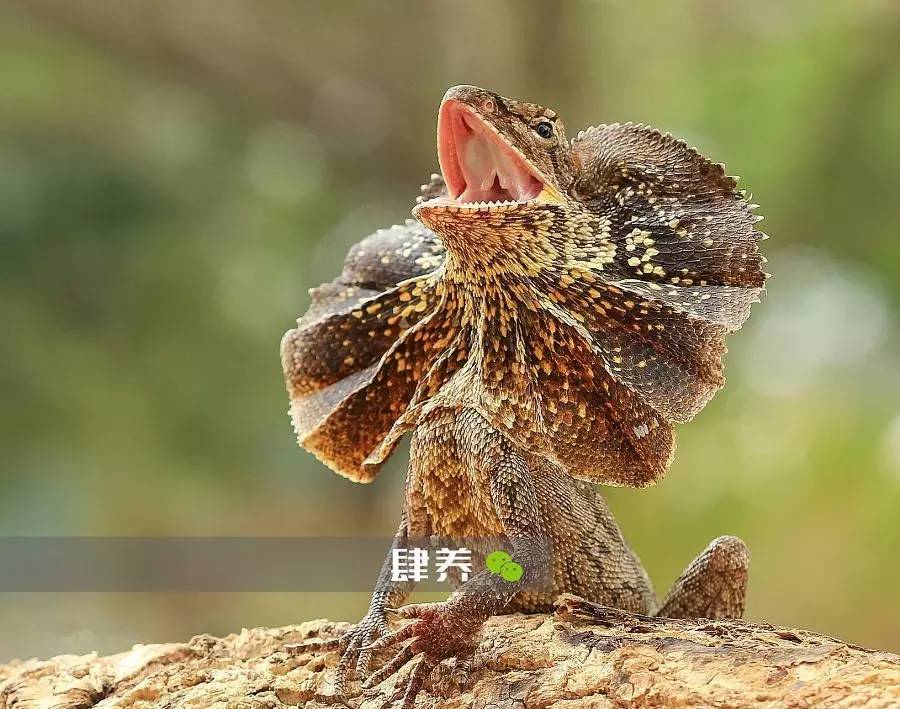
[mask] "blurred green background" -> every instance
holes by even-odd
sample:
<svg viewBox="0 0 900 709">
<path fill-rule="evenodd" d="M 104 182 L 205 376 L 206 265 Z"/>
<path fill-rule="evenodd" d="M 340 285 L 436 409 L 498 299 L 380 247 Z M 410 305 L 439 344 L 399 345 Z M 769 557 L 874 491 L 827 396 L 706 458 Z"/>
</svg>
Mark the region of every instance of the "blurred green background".
<svg viewBox="0 0 900 709">
<path fill-rule="evenodd" d="M 651 490 L 610 490 L 611 505 L 661 593 L 712 536 L 733 532 L 748 541 L 754 554 L 748 618 L 820 630 L 859 643 L 900 651 L 900 115 L 900 4 L 894 0 L 823 2 L 351 2 L 195 0 L 5 0 L 0 12 L 0 535 L 390 535 L 397 522 L 405 461 L 397 458 L 372 486 L 357 486 L 334 475 L 294 444 L 278 356 L 279 337 L 308 304 L 307 288 L 334 277 L 349 246 L 375 229 L 407 218 L 419 185 L 434 168 L 436 107 L 447 86 L 469 82 L 551 106 L 562 114 L 571 132 L 593 123 L 635 119 L 670 130 L 729 166 L 762 206 L 771 273 L 769 296 L 730 345 L 728 386 L 680 436 L 675 466 L 667 479 Z M 171 640 L 325 616 L 355 621 L 367 606 L 365 594 L 8 594 L 0 596 L 0 661 L 13 656 L 123 649 L 136 641 Z"/>
</svg>

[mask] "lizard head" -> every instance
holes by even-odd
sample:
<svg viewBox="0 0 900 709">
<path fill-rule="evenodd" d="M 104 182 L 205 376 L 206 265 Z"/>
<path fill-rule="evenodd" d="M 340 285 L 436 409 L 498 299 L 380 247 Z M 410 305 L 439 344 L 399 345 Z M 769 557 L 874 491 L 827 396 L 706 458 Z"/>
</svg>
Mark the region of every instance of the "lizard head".
<svg viewBox="0 0 900 709">
<path fill-rule="evenodd" d="M 446 222 L 449 215 L 460 214 L 467 223 L 473 214 L 509 213 L 525 207 L 534 207 L 544 203 L 558 204 L 566 201 L 573 174 L 570 149 L 563 124 L 555 112 L 536 104 L 515 101 L 478 87 L 462 85 L 448 89 L 441 103 L 438 119 L 438 156 L 448 194 L 420 204 L 413 213 L 426 224 Z"/>
</svg>

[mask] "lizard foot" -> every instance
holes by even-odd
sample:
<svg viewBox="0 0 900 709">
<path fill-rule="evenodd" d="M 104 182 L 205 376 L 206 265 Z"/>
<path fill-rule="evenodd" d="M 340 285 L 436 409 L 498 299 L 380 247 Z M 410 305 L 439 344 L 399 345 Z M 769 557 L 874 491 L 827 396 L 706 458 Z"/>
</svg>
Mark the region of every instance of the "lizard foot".
<svg viewBox="0 0 900 709">
<path fill-rule="evenodd" d="M 450 603 L 433 603 L 411 604 L 398 609 L 396 613 L 399 618 L 414 620 L 398 630 L 386 634 L 364 649 L 375 650 L 396 646 L 410 640 L 387 664 L 370 676 L 363 685 L 363 689 L 371 689 L 400 670 L 409 663 L 414 663 L 408 678 L 401 685 L 398 695 L 402 693 L 402 709 L 412 709 L 416 696 L 431 673 L 445 661 L 454 659 L 459 670 L 463 671 L 475 648 L 473 637 L 483 621 L 478 616 L 455 607 Z"/>
<path fill-rule="evenodd" d="M 372 643 L 387 633 L 388 625 L 385 613 L 370 610 L 361 621 L 338 638 L 327 640 L 309 640 L 303 643 L 287 646 L 287 650 L 293 655 L 314 652 L 328 652 L 337 650 L 342 653 L 334 675 L 334 698 L 340 701 L 346 700 L 348 685 L 356 678 L 368 676 L 373 649 Z"/>
</svg>

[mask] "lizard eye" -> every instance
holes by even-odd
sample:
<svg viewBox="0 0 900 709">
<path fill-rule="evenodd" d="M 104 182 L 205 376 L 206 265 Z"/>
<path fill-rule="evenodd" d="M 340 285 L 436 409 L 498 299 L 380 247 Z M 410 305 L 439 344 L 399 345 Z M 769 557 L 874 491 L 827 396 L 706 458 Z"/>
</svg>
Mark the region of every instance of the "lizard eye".
<svg viewBox="0 0 900 709">
<path fill-rule="evenodd" d="M 534 130 L 540 137 L 546 139 L 550 138 L 553 134 L 553 126 L 550 122 L 544 121 L 537 124 Z"/>
</svg>

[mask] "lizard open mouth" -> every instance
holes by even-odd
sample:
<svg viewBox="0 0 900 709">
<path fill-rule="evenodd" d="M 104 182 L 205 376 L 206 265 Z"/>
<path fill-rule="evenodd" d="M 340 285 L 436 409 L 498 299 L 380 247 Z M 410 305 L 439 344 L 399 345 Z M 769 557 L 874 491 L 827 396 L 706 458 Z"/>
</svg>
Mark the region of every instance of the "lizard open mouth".
<svg viewBox="0 0 900 709">
<path fill-rule="evenodd" d="M 438 122 L 438 150 L 440 166 L 449 192 L 450 201 L 460 207 L 478 207 L 511 206 L 518 203 L 525 203 L 544 197 L 558 201 L 559 195 L 537 168 L 532 165 L 487 122 L 463 102 L 451 99 L 442 102 Z"/>
</svg>

